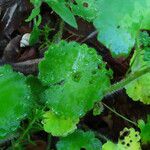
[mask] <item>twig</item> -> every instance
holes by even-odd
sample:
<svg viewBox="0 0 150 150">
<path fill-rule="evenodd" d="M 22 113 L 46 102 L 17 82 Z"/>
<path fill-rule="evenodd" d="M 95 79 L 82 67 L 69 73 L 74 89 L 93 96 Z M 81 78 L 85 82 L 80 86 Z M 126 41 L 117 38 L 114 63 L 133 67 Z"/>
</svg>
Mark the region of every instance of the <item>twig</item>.
<svg viewBox="0 0 150 150">
<path fill-rule="evenodd" d="M 137 126 L 137 123 L 131 120 L 120 114 L 113 109 L 109 107 L 109 106 L 102 102 L 103 105 L 112 112 L 121 118 L 133 124 L 133 125 Z"/>
<path fill-rule="evenodd" d="M 100 139 L 104 140 L 106 142 L 110 140 L 105 136 L 98 132 L 94 131 L 95 136 Z"/>
<path fill-rule="evenodd" d="M 91 33 L 80 42 L 81 43 L 83 43 L 92 38 L 99 32 L 97 31 L 95 31 Z"/>
</svg>

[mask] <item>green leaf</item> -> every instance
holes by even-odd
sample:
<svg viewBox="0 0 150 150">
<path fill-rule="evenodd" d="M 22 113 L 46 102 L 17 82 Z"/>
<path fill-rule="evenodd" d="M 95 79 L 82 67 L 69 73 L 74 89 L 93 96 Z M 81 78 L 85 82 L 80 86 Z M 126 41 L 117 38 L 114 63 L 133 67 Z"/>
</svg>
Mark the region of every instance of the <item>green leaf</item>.
<svg viewBox="0 0 150 150">
<path fill-rule="evenodd" d="M 142 8 L 141 8 L 143 12 L 142 16 L 141 25 L 141 29 L 150 30 L 150 16 L 149 18 L 150 12 L 150 8 L 149 10 L 150 6 L 150 0 L 146 0 L 142 1 L 142 0 L 140 1 L 144 4 Z"/>
<path fill-rule="evenodd" d="M 150 64 L 150 47 L 148 47 L 144 49 L 144 61 L 149 61 Z"/>
<path fill-rule="evenodd" d="M 72 134 L 66 137 L 60 139 L 60 140 L 57 144 L 57 150 L 79 150 L 83 149 L 90 150 L 101 150 L 101 143 L 96 137 L 95 139 L 94 133 L 90 131 L 86 132 L 85 132 L 81 130 L 78 130 L 76 131 Z"/>
<path fill-rule="evenodd" d="M 30 46 L 32 46 L 38 42 L 40 35 L 41 32 L 39 28 L 37 28 L 39 27 L 35 25 L 32 32 L 31 33 L 30 39 L 29 42 Z"/>
<path fill-rule="evenodd" d="M 41 34 L 41 30 L 39 28 L 40 23 L 41 25 L 42 19 L 41 15 L 38 15 L 38 16 L 37 20 L 35 17 L 34 20 L 34 26 L 32 31 L 31 34 L 29 42 L 30 46 L 32 46 L 37 43 L 39 39 Z"/>
<path fill-rule="evenodd" d="M 25 118 L 30 111 L 31 109 L 31 104 L 32 104 L 29 99 L 30 99 L 30 90 L 28 86 L 27 87 L 25 78 L 22 74 L 14 72 L 13 71 L 10 66 L 7 65 L 7 66 L 0 67 L 0 107 L 0 139 L 4 139 L 5 138 L 10 134 L 11 134 L 16 131 L 20 124 L 20 121 Z"/>
<path fill-rule="evenodd" d="M 97 1 L 99 0 L 75 0 L 76 4 L 72 3 L 70 4 L 72 11 L 74 15 L 77 15 L 83 18 L 88 21 L 92 21 L 97 17 L 98 11 L 99 10 L 97 6 Z"/>
<path fill-rule="evenodd" d="M 123 131 L 120 132 L 120 135 L 117 146 L 118 146 L 118 150 L 141 150 L 140 141 L 141 138 L 138 131 L 134 131 L 136 130 L 133 128 L 131 128 L 127 129 L 129 128 L 124 128 Z"/>
<path fill-rule="evenodd" d="M 40 7 L 42 3 L 43 0 L 30 0 L 31 3 L 36 7 Z"/>
<path fill-rule="evenodd" d="M 54 136 L 66 136 L 70 133 L 71 133 L 77 128 L 76 125 L 79 121 L 79 119 L 72 120 L 71 118 L 66 118 L 62 116 L 59 116 L 51 111 L 47 111 L 49 112 L 45 112 L 43 121 L 44 130 L 49 133 L 50 133 Z"/>
<path fill-rule="evenodd" d="M 138 34 L 138 33 L 141 29 L 150 30 L 150 18 L 149 20 L 150 11 L 149 6 L 150 8 L 150 0 L 138 0 L 134 1 L 130 0 L 121 0 L 123 1 L 117 0 L 85 0 L 87 1 L 81 0 L 75 0 L 75 3 L 69 2 L 71 3 L 67 3 L 65 0 L 59 1 L 61 0 L 44 0 L 63 20 L 72 26 L 76 28 L 77 28 L 77 24 L 75 18 L 73 14 L 77 15 L 88 21 L 92 21 L 94 24 L 99 33 L 98 36 L 98 40 L 108 48 L 111 52 L 114 57 L 123 56 L 128 56 L 135 43 L 135 40 Z M 35 16 L 36 12 L 31 16 Z M 71 9 L 71 11 L 70 12 L 69 5 Z"/>
<path fill-rule="evenodd" d="M 140 128 L 141 132 L 140 134 L 142 142 L 145 144 L 146 143 L 150 143 L 150 115 L 148 115 L 147 120 L 147 122 L 145 122 L 142 120 L 138 120 L 138 127 Z"/>
<path fill-rule="evenodd" d="M 103 143 L 102 150 L 141 150 L 140 141 L 140 137 L 139 132 L 135 131 L 135 129 L 133 128 L 127 129 L 129 128 L 124 128 L 123 131 L 120 132 L 120 136 L 118 142 L 119 143 L 114 143 L 110 141 L 107 141 L 104 145 Z"/>
<path fill-rule="evenodd" d="M 99 7 L 99 17 L 98 17 L 94 20 L 94 24 L 97 29 L 99 32 L 98 36 L 98 40 L 103 43 L 106 47 L 110 49 L 113 56 L 127 56 L 130 52 L 134 45 L 135 41 L 135 39 L 140 29 L 150 29 L 150 21 L 149 17 L 150 13 L 150 0 L 135 0 L 137 1 L 129 0 L 101 0 L 98 5 Z"/>
<path fill-rule="evenodd" d="M 59 114 L 63 116 L 69 117 L 78 118 L 82 116 L 93 107 L 94 103 L 99 100 L 102 99 L 104 90 L 110 86 L 110 82 L 111 72 L 105 69 L 105 65 L 106 66 L 101 57 L 97 55 L 96 51 L 92 48 L 87 47 L 87 45 L 80 45 L 76 42 L 72 42 L 68 43 L 64 41 L 59 42 L 61 43 L 51 45 L 48 50 L 45 54 L 44 60 L 41 61 L 39 65 L 39 78 L 44 84 L 50 86 L 45 92 L 45 98 L 47 99 L 47 103 L 50 109 L 52 108 L 54 112 Z"/>
<path fill-rule="evenodd" d="M 149 83 L 150 79 L 150 73 L 148 73 L 144 75 L 133 81 L 124 88 L 126 88 L 126 92 L 130 98 L 131 97 L 134 101 L 140 101 L 144 103 L 145 104 L 150 104 L 150 81 Z M 136 71 L 141 70 L 145 68 L 150 65 L 149 61 L 144 61 L 144 52 L 145 54 L 144 50 L 136 50 L 130 62 L 131 69 L 131 73 L 135 73 Z"/>
<path fill-rule="evenodd" d="M 104 108 L 105 107 L 101 104 L 103 103 L 97 103 L 94 105 L 93 112 L 94 117 L 95 116 L 99 115 L 103 112 Z"/>
<path fill-rule="evenodd" d="M 37 16 L 40 14 L 40 7 L 35 7 L 32 11 L 29 17 L 24 21 L 29 22 L 32 20 Z"/>
<path fill-rule="evenodd" d="M 144 32 L 140 32 L 139 35 L 138 39 L 139 41 L 139 46 L 146 47 L 150 47 L 150 38 L 149 34 L 145 31 Z"/>
<path fill-rule="evenodd" d="M 37 103 L 40 104 L 45 104 L 45 101 L 41 101 L 46 99 L 40 98 L 42 97 L 42 93 L 44 92 L 47 87 L 42 85 L 42 84 L 38 78 L 32 75 L 29 75 L 26 80 L 27 85 L 29 85 L 31 90 L 31 97 L 32 101 Z"/>
<path fill-rule="evenodd" d="M 104 145 L 103 143 L 102 150 L 119 150 L 117 144 L 114 143 L 110 141 L 107 141 Z"/>
<path fill-rule="evenodd" d="M 56 1 L 46 0 L 45 1 L 58 15 L 66 22 L 70 25 L 75 28 L 77 28 L 77 24 L 74 16 L 70 10 L 66 5 L 65 1 L 63 0 L 64 1 L 58 0 Z"/>
<path fill-rule="evenodd" d="M 144 61 L 150 61 L 150 37 L 148 33 L 146 32 L 140 32 L 139 37 L 139 46 L 142 47 L 142 48 L 144 52 L 144 59 L 143 57 Z"/>
<path fill-rule="evenodd" d="M 64 0 L 42 0 L 44 1 L 40 0 L 31 0 L 31 2 L 34 6 L 35 7 L 32 11 L 30 15 L 26 21 L 28 22 L 30 21 L 40 14 L 40 7 L 42 3 L 43 2 L 47 3 L 53 10 L 54 11 L 67 23 L 72 26 L 72 27 L 77 28 L 77 25 L 76 20 L 73 14 L 70 10 L 68 6 L 67 7 L 67 2 Z"/>
</svg>

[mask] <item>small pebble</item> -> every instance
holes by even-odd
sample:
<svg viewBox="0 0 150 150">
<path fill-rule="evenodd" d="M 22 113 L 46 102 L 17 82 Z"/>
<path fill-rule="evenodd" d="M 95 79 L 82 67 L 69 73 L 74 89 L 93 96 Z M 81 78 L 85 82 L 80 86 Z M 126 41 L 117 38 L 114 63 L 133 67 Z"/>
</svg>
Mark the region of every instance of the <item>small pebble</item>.
<svg viewBox="0 0 150 150">
<path fill-rule="evenodd" d="M 21 40 L 20 43 L 20 47 L 25 47 L 29 46 L 29 42 L 31 34 L 29 33 L 27 33 L 23 35 Z"/>
</svg>

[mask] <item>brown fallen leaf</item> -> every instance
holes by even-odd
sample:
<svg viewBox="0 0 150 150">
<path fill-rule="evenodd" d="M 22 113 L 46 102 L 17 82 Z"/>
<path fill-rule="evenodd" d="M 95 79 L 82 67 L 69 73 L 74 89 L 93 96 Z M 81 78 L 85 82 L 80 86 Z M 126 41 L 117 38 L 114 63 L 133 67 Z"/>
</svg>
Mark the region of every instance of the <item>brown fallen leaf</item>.
<svg viewBox="0 0 150 150">
<path fill-rule="evenodd" d="M 17 36 L 10 41 L 4 50 L 2 60 L 6 62 L 15 62 L 19 56 L 20 54 L 20 49 L 21 51 L 20 46 L 20 44 L 21 36 L 19 35 Z"/>
</svg>

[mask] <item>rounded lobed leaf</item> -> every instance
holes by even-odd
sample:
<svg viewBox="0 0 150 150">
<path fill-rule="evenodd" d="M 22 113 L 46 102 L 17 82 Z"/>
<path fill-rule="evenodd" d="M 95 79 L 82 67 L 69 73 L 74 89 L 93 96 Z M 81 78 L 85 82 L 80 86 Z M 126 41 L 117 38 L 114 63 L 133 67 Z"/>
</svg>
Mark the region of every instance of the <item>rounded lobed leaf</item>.
<svg viewBox="0 0 150 150">
<path fill-rule="evenodd" d="M 14 72 L 13 71 L 10 66 L 7 65 L 7 66 L 0 67 L 0 107 L 1 105 L 0 112 L 0 139 L 3 139 L 10 134 L 11 134 L 19 127 L 20 123 L 21 120 L 26 117 L 30 110 L 30 100 L 29 102 L 30 94 L 30 90 L 28 86 L 26 85 L 26 81 L 24 76 L 22 74 Z"/>
<path fill-rule="evenodd" d="M 137 130 L 136 132 L 134 128 L 131 128 L 127 129 L 129 128 L 124 128 L 123 131 L 120 132 L 120 136 L 119 139 L 118 144 L 117 144 L 120 150 L 141 150 L 140 141 L 141 138 L 139 133 Z"/>
<path fill-rule="evenodd" d="M 148 73 L 144 75 L 137 79 L 133 81 L 125 87 L 126 89 L 126 91 L 129 97 L 130 97 L 135 101 L 140 101 L 144 103 L 145 104 L 150 104 L 150 73 Z M 140 51 L 135 51 L 135 52 L 130 62 L 131 68 L 131 72 L 134 73 L 139 70 L 141 70 L 149 65 L 149 61 L 144 61 L 144 53 L 146 53 L 142 50 Z"/>
<path fill-rule="evenodd" d="M 44 98 L 46 98 L 48 106 L 51 109 L 56 113 L 63 116 L 77 118 L 83 116 L 87 111 L 91 109 L 96 101 L 102 99 L 104 90 L 109 87 L 110 83 L 110 79 L 111 73 L 110 71 L 106 70 L 105 65 L 106 66 L 101 57 L 97 55 L 96 51 L 92 48 L 87 47 L 87 45 L 80 45 L 76 42 L 72 42 L 68 43 L 64 41 L 59 42 L 61 43 L 51 45 L 48 50 L 45 54 L 45 58 L 39 65 L 39 78 L 44 84 L 50 86 L 45 92 Z"/>
<path fill-rule="evenodd" d="M 149 20 L 150 11 L 149 6 L 150 8 L 150 0 L 135 0 L 137 1 L 127 0 L 99 0 L 98 6 L 99 10 L 99 15 L 94 21 L 94 25 L 97 29 L 99 32 L 98 36 L 98 40 L 102 43 L 108 48 L 110 49 L 111 53 L 114 57 L 123 56 L 128 56 L 135 43 L 135 40 L 139 31 L 142 29 L 145 29 L 150 30 L 150 18 Z"/>
<path fill-rule="evenodd" d="M 94 133 L 90 131 L 86 132 L 85 132 L 81 130 L 76 130 L 74 133 L 66 137 L 60 139 L 60 140 L 57 144 L 57 149 L 60 150 L 79 150 L 83 149 L 90 150 L 101 150 L 101 143 L 96 137 L 95 139 Z"/>
<path fill-rule="evenodd" d="M 110 141 L 107 141 L 104 145 L 103 143 L 102 150 L 141 150 L 140 141 L 140 137 L 139 132 L 135 131 L 135 129 L 133 128 L 127 129 L 129 128 L 124 128 L 123 131 L 120 132 L 120 135 L 118 143 L 114 143 Z"/>
<path fill-rule="evenodd" d="M 46 132 L 50 133 L 54 136 L 65 136 L 71 133 L 77 128 L 76 125 L 79 121 L 79 119 L 73 120 L 71 118 L 67 118 L 60 116 L 59 116 L 55 114 L 51 111 L 47 111 L 49 112 L 45 112 L 43 121 L 44 129 Z"/>
</svg>

